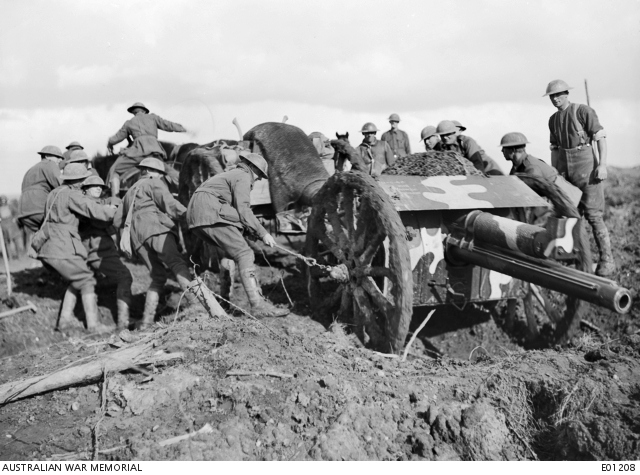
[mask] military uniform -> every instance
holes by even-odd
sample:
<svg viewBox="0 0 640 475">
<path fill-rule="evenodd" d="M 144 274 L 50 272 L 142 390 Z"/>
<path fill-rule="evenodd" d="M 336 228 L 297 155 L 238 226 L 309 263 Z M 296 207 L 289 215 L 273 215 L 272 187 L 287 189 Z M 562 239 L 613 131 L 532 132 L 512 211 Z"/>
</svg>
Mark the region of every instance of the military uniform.
<svg viewBox="0 0 640 475">
<path fill-rule="evenodd" d="M 164 265 L 176 276 L 181 287 L 186 287 L 190 281 L 190 274 L 187 264 L 182 257 L 178 247 L 178 226 L 176 222 L 182 219 L 186 212 L 185 207 L 172 196 L 164 180 L 160 177 L 142 177 L 133 187 L 129 189 L 114 219 L 114 224 L 118 229 L 123 226 L 128 214 L 130 206 L 135 195 L 135 203 L 132 211 L 131 234 L 132 249 L 143 261 L 149 270 L 152 281 L 149 290 L 157 292 L 161 292 L 167 279 L 167 272 Z"/>
<path fill-rule="evenodd" d="M 27 228 L 33 232 L 37 232 L 41 225 L 44 218 L 45 210 L 45 204 L 50 192 L 60 184 L 60 167 L 54 162 L 47 159 L 43 159 L 28 170 L 23 179 L 22 186 L 22 192 L 19 202 L 18 220 L 22 226 Z"/>
<path fill-rule="evenodd" d="M 557 170 L 550 166 L 542 160 L 527 154 L 524 158 L 519 166 L 513 166 L 510 172 L 510 176 L 516 173 L 522 173 L 543 178 L 552 183 L 554 183 L 558 175 Z"/>
<path fill-rule="evenodd" d="M 388 143 L 379 139 L 374 145 L 370 145 L 364 142 L 359 145 L 355 150 L 362 159 L 366 168 L 362 171 L 376 177 L 380 176 L 380 175 L 384 169 L 392 165 L 395 161 L 394 155 Z"/>
<path fill-rule="evenodd" d="M 411 154 L 410 144 L 408 134 L 404 131 L 397 129 L 391 129 L 382 134 L 381 139 L 389 144 L 395 158 L 403 157 Z"/>
<path fill-rule="evenodd" d="M 0 226 L 2 230 L 4 241 L 8 252 L 12 258 L 17 258 L 23 253 L 23 247 L 22 234 L 15 221 L 10 206 L 5 204 L 6 205 L 0 205 Z"/>
<path fill-rule="evenodd" d="M 457 135 L 457 143 L 448 145 L 442 142 L 442 150 L 447 151 L 454 151 L 459 153 L 472 162 L 477 169 L 487 174 L 496 174 L 501 175 L 503 174 L 496 162 L 484 152 L 473 138 L 463 135 Z"/>
<path fill-rule="evenodd" d="M 129 136 L 133 137 L 133 142 L 131 146 L 123 150 L 118 158 L 109 171 L 108 183 L 114 173 L 121 175 L 133 167 L 137 166 L 145 157 L 154 156 L 161 159 L 166 159 L 166 153 L 158 141 L 158 129 L 170 132 L 185 132 L 186 130 L 182 125 L 164 119 L 152 113 L 146 114 L 139 113 L 132 118 L 126 121 L 118 132 L 108 139 L 108 146 L 112 146 L 124 140 Z"/>
</svg>

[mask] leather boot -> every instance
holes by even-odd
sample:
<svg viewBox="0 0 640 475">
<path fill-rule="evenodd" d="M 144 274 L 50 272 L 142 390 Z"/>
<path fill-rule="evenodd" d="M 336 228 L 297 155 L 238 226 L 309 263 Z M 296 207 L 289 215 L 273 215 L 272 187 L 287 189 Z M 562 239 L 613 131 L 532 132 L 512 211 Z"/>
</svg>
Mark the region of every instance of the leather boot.
<svg viewBox="0 0 640 475">
<path fill-rule="evenodd" d="M 129 313 L 131 302 L 131 292 L 130 288 L 122 288 L 118 285 L 117 294 L 117 319 L 118 317 L 117 326 L 118 330 L 128 329 L 130 321 L 130 311 Z"/>
<path fill-rule="evenodd" d="M 145 303 L 142 321 L 140 323 L 138 327 L 139 330 L 144 330 L 149 328 L 154 325 L 155 319 L 155 315 L 157 307 L 159 303 L 159 299 L 160 297 L 158 292 L 154 290 L 148 290 L 146 294 Z"/>
<path fill-rule="evenodd" d="M 604 223 L 597 223 L 599 224 L 593 227 L 594 236 L 600 255 L 599 261 L 596 270 L 596 275 L 604 277 L 608 277 L 612 275 L 616 272 L 616 265 L 612 253 L 609 233 Z"/>
<path fill-rule="evenodd" d="M 219 280 L 220 290 L 220 296 L 223 299 L 220 303 L 225 310 L 229 310 L 230 306 L 226 301 L 231 301 L 231 300 L 236 268 L 235 263 L 232 259 L 222 258 L 220 264 Z"/>
<path fill-rule="evenodd" d="M 82 301 L 85 314 L 87 330 L 94 333 L 109 331 L 109 328 L 101 323 L 99 317 L 99 312 L 97 302 L 97 295 L 94 293 L 82 294 Z"/>
<path fill-rule="evenodd" d="M 77 301 L 77 292 L 69 287 L 66 290 L 60 309 L 56 330 L 61 331 L 73 326 L 74 320 L 74 311 Z"/>
<path fill-rule="evenodd" d="M 111 196 L 114 197 L 118 197 L 119 199 L 120 191 L 120 176 L 115 173 L 114 173 L 111 179 L 110 184 Z"/>
<path fill-rule="evenodd" d="M 251 306 L 251 312 L 253 316 L 257 318 L 274 317 L 282 317 L 288 315 L 290 310 L 276 307 L 265 299 L 264 299 L 256 277 L 256 271 L 255 267 L 251 267 L 239 270 L 242 283 L 247 294 L 248 299 Z"/>
</svg>

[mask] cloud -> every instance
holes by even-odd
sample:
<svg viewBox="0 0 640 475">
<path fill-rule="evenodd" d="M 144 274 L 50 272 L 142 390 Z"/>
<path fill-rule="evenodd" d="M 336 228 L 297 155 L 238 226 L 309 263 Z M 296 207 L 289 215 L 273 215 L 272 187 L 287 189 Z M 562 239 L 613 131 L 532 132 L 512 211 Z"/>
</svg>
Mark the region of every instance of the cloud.
<svg viewBox="0 0 640 475">
<path fill-rule="evenodd" d="M 60 88 L 79 86 L 85 87 L 92 86 L 103 86 L 109 83 L 116 75 L 115 70 L 109 66 L 91 65 L 93 66 L 76 67 L 78 66 L 60 66 L 57 71 L 58 79 L 57 83 Z"/>
</svg>

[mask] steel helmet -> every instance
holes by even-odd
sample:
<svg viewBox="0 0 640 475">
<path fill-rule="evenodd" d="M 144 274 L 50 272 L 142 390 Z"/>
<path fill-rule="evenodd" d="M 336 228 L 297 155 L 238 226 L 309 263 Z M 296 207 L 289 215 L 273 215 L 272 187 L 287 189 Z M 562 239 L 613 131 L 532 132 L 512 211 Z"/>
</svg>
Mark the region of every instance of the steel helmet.
<svg viewBox="0 0 640 475">
<path fill-rule="evenodd" d="M 453 124 L 458 128 L 460 132 L 465 131 L 467 128 L 463 126 L 460 122 L 456 120 L 452 120 Z"/>
<path fill-rule="evenodd" d="M 398 114 L 397 114 L 394 113 L 389 116 L 388 121 L 391 122 L 391 121 L 400 122 L 400 118 Z"/>
<path fill-rule="evenodd" d="M 37 153 L 42 156 L 48 155 L 53 156 L 59 157 L 60 159 L 64 158 L 61 151 L 58 147 L 50 145 L 43 147 L 41 151 Z"/>
<path fill-rule="evenodd" d="M 135 103 L 127 109 L 128 112 L 133 113 L 133 109 L 138 108 L 140 108 L 146 111 L 146 113 L 149 113 L 149 109 L 142 103 L 141 102 L 137 102 Z"/>
<path fill-rule="evenodd" d="M 157 171 L 162 172 L 160 173 L 166 174 L 165 165 L 163 161 L 157 158 L 153 157 L 147 157 L 140 162 L 137 166 L 139 168 L 146 168 Z"/>
<path fill-rule="evenodd" d="M 79 163 L 70 163 L 65 167 L 64 172 L 61 176 L 61 180 L 66 181 L 70 181 L 75 180 L 84 179 L 92 175 L 86 168 L 86 167 Z"/>
<path fill-rule="evenodd" d="M 104 182 L 103 179 L 98 176 L 92 175 L 88 177 L 87 177 L 82 184 L 82 187 L 96 186 L 107 187 Z"/>
<path fill-rule="evenodd" d="M 362 134 L 374 132 L 378 132 L 378 130 L 376 126 L 371 122 L 366 122 L 362 127 L 361 132 Z"/>
<path fill-rule="evenodd" d="M 567 91 L 573 88 L 568 85 L 565 81 L 558 79 L 552 81 L 547 85 L 546 92 L 542 97 L 561 92 Z"/>
<path fill-rule="evenodd" d="M 239 152 L 239 156 L 243 159 L 252 164 L 263 174 L 264 178 L 268 178 L 268 165 L 266 161 L 260 154 L 256 153 L 252 153 L 246 150 L 242 150 L 244 151 Z"/>
<path fill-rule="evenodd" d="M 517 132 L 511 132 L 504 135 L 501 140 L 500 147 L 508 147 L 523 146 L 528 143 L 527 139 L 524 134 Z"/>
<path fill-rule="evenodd" d="M 452 133 L 458 132 L 456 125 L 451 121 L 449 120 L 442 120 L 438 125 L 436 131 L 438 135 L 444 135 Z"/>
<path fill-rule="evenodd" d="M 74 141 L 67 145 L 66 148 L 68 150 L 74 148 L 84 149 L 84 148 L 79 142 L 75 141 Z"/>
<path fill-rule="evenodd" d="M 421 140 L 424 140 L 434 135 L 437 135 L 436 127 L 432 126 L 427 126 L 421 130 Z"/>
<path fill-rule="evenodd" d="M 68 160 L 67 159 L 67 163 L 72 163 L 79 162 L 90 161 L 90 159 L 84 150 L 76 150 L 72 151 Z"/>
</svg>

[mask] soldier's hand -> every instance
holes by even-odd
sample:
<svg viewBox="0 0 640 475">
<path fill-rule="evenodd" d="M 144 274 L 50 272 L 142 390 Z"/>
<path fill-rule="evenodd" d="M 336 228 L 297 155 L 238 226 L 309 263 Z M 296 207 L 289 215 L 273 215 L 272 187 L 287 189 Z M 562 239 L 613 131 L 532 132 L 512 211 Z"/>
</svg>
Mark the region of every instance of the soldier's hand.
<svg viewBox="0 0 640 475">
<path fill-rule="evenodd" d="M 596 181 L 603 181 L 607 179 L 608 173 L 605 165 L 600 165 L 596 168 L 595 173 L 595 177 Z"/>
<path fill-rule="evenodd" d="M 267 245 L 271 247 L 274 247 L 276 243 L 274 238 L 269 234 L 266 234 L 263 238 L 263 242 Z"/>
<path fill-rule="evenodd" d="M 107 152 L 111 155 L 115 154 L 114 153 L 113 146 L 108 145 L 107 148 Z"/>
</svg>

